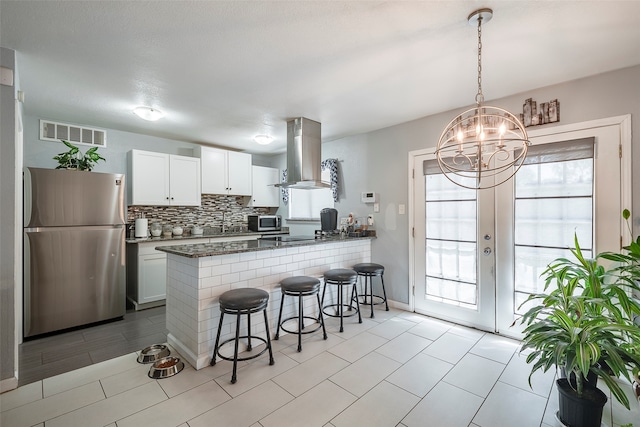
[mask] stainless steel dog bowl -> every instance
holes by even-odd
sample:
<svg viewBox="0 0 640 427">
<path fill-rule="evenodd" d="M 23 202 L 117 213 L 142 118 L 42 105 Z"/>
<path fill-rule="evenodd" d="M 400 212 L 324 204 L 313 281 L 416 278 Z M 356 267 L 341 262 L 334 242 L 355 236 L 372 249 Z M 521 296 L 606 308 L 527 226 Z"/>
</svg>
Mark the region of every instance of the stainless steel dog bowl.
<svg viewBox="0 0 640 427">
<path fill-rule="evenodd" d="M 147 347 L 143 349 L 138 357 L 137 361 L 144 364 L 151 363 L 166 357 L 170 355 L 170 351 L 166 345 L 162 344 L 158 344 Z"/>
<path fill-rule="evenodd" d="M 170 377 L 179 373 L 184 368 L 184 364 L 178 357 L 169 356 L 158 360 L 154 362 L 149 371 L 148 376 L 153 379 L 160 379 Z"/>
</svg>

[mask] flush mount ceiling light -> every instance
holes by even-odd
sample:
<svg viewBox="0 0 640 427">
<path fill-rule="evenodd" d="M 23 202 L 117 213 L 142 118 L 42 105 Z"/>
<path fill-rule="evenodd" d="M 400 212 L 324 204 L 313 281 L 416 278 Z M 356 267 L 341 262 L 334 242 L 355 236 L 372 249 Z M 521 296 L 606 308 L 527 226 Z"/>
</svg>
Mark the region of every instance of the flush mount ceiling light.
<svg viewBox="0 0 640 427">
<path fill-rule="evenodd" d="M 274 139 L 272 136 L 268 135 L 257 135 L 253 138 L 255 142 L 261 145 L 266 145 L 270 144 L 273 140 Z"/>
<path fill-rule="evenodd" d="M 145 120 L 151 121 L 155 121 L 163 117 L 164 113 L 159 110 L 150 107 L 140 106 L 141 107 L 136 107 L 133 111 L 137 116 Z"/>
<path fill-rule="evenodd" d="M 435 152 L 440 169 L 449 180 L 459 186 L 472 189 L 480 189 L 491 188 L 501 184 L 513 177 L 523 163 L 530 143 L 525 129 L 520 120 L 513 114 L 501 108 L 485 105 L 481 82 L 481 55 L 482 51 L 481 32 L 482 24 L 488 22 L 493 17 L 493 10 L 486 8 L 472 12 L 467 19 L 472 26 L 477 24 L 478 44 L 478 91 L 475 98 L 476 106 L 462 113 L 448 123 L 441 135 Z"/>
</svg>

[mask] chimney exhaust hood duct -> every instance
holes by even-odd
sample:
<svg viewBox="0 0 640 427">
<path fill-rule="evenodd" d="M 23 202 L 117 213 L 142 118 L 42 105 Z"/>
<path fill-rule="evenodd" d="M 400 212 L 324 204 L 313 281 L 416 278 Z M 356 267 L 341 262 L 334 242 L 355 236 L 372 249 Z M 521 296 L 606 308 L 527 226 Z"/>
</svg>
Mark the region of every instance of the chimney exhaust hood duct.
<svg viewBox="0 0 640 427">
<path fill-rule="evenodd" d="M 297 189 L 309 189 L 330 188 L 330 184 L 321 180 L 321 123 L 305 118 L 296 118 L 291 120 L 287 121 L 287 182 L 275 184 L 276 187 L 292 188 Z"/>
</svg>

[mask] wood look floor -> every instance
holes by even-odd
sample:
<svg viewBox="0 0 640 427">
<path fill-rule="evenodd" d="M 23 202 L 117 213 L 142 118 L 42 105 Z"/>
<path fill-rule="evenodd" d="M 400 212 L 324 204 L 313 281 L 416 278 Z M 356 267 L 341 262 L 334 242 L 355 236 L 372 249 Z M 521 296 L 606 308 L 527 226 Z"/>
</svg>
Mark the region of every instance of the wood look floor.
<svg viewBox="0 0 640 427">
<path fill-rule="evenodd" d="M 128 310 L 123 319 L 36 339 L 23 342 L 19 347 L 19 387 L 37 381 L 140 350 L 152 344 L 165 343 L 167 338 L 165 306 L 140 311 Z"/>
</svg>

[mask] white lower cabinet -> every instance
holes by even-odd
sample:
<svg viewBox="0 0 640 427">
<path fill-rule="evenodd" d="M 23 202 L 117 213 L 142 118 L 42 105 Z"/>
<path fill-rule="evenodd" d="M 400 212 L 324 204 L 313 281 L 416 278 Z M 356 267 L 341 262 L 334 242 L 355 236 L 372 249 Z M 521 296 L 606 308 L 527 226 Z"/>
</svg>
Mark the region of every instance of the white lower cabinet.
<svg viewBox="0 0 640 427">
<path fill-rule="evenodd" d="M 166 296 L 167 254 L 155 249 L 156 247 L 231 241 L 238 240 L 254 240 L 261 236 L 257 234 L 253 235 L 214 237 L 198 239 L 185 239 L 170 241 L 145 241 L 127 244 L 127 263 L 126 267 L 127 273 L 127 299 L 133 304 L 135 309 L 139 310 L 164 305 Z"/>
<path fill-rule="evenodd" d="M 138 258 L 138 289 L 137 304 L 146 304 L 165 299 L 166 295 L 166 257 L 159 254 L 153 254 L 149 255 L 140 255 Z"/>
</svg>

